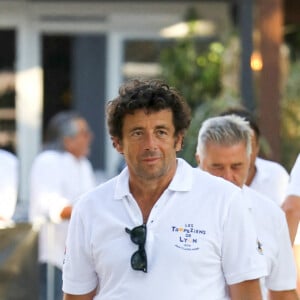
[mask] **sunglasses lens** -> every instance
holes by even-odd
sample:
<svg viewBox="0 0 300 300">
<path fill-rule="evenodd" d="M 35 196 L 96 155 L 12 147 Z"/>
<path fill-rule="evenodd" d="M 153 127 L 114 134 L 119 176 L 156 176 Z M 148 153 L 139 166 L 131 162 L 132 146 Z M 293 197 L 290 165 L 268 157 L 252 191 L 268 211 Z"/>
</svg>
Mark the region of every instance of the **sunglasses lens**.
<svg viewBox="0 0 300 300">
<path fill-rule="evenodd" d="M 135 227 L 131 232 L 131 238 L 132 242 L 138 245 L 141 245 L 145 243 L 146 237 L 146 226 L 144 225 L 140 225 L 142 226 Z"/>
<path fill-rule="evenodd" d="M 143 272 L 147 272 L 147 262 L 146 253 L 144 249 L 140 249 L 133 254 L 131 258 L 131 265 L 134 270 L 142 270 Z"/>
<path fill-rule="evenodd" d="M 147 232 L 145 223 L 141 225 L 136 227 L 131 230 L 125 227 L 125 231 L 130 235 L 131 241 L 135 244 L 139 246 L 138 251 L 134 252 L 131 258 L 131 263 L 132 269 L 137 270 L 144 271 L 142 272 L 147 272 L 147 258 L 145 248 L 144 248 L 146 240 L 146 236 Z"/>
</svg>

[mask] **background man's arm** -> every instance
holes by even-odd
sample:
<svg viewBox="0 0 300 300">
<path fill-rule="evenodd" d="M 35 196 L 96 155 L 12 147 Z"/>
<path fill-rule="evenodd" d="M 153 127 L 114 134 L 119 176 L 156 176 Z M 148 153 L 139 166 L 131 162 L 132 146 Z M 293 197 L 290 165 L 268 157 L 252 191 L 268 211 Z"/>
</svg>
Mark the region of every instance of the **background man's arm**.
<svg viewBox="0 0 300 300">
<path fill-rule="evenodd" d="M 269 294 L 269 299 L 272 300 L 299 300 L 296 290 L 282 291 L 271 291 L 270 289 Z"/>
<path fill-rule="evenodd" d="M 291 242 L 293 245 L 296 234 L 300 218 L 300 197 L 298 196 L 293 195 L 289 195 L 285 200 L 282 205 L 282 208 L 285 212 L 287 220 Z"/>
<path fill-rule="evenodd" d="M 237 284 L 229 285 L 229 291 L 231 300 L 262 300 L 262 296 L 260 288 L 259 279 L 254 279 L 256 280 L 250 280 L 242 282 Z"/>
</svg>

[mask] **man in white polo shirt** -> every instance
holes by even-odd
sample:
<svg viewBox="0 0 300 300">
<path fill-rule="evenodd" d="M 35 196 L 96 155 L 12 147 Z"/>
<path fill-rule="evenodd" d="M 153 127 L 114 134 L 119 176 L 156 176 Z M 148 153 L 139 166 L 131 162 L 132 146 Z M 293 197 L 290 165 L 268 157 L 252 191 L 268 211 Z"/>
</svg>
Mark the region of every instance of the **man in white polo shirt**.
<svg viewBox="0 0 300 300">
<path fill-rule="evenodd" d="M 0 223 L 4 223 L 11 222 L 13 216 L 15 212 L 17 200 L 18 190 L 18 160 L 16 156 L 10 152 L 0 148 Z"/>
<path fill-rule="evenodd" d="M 119 153 L 123 154 L 127 165 L 120 175 L 101 185 L 80 199 L 73 212 L 68 233 L 63 271 L 63 288 L 66 300 L 110 300 L 114 299 L 147 300 L 159 299 L 252 300 L 260 300 L 261 296 L 258 279 L 266 274 L 265 260 L 259 249 L 256 232 L 249 212 L 243 203 L 241 190 L 225 181 L 193 168 L 183 160 L 176 158 L 176 153 L 181 150 L 184 135 L 190 123 L 190 110 L 181 95 L 174 89 L 159 81 L 142 81 L 134 80 L 121 87 L 117 98 L 108 103 L 107 112 L 109 132 L 114 146 Z"/>
<path fill-rule="evenodd" d="M 39 234 L 39 266 L 40 272 L 39 276 L 40 284 L 39 288 L 40 292 L 39 299 L 44 300 L 53 292 L 55 300 L 61 300 L 63 296 L 62 289 L 62 269 L 65 247 L 65 241 L 70 218 L 73 209 L 79 196 L 95 186 L 95 182 L 94 173 L 90 162 L 87 157 L 89 153 L 92 139 L 92 135 L 87 122 L 81 115 L 73 111 L 62 111 L 53 116 L 50 120 L 46 132 L 46 139 L 43 151 L 38 154 L 33 163 L 30 176 L 30 198 L 29 217 L 32 222 L 39 222 L 43 221 Z"/>
<path fill-rule="evenodd" d="M 297 231 L 300 218 L 300 183 L 299 185 L 300 179 L 300 153 L 297 158 L 291 171 L 290 177 L 290 181 L 286 193 L 286 198 L 283 204 L 283 208 L 286 213 L 290 231 L 290 235 L 292 243 L 296 242 L 296 244 L 300 245 L 300 230 Z"/>
<path fill-rule="evenodd" d="M 243 118 L 250 123 L 248 124 L 252 130 L 252 152 L 250 158 L 250 165 L 248 174 L 246 182 L 246 185 L 269 198 L 280 206 L 284 200 L 289 179 L 289 175 L 285 168 L 277 162 L 266 159 L 259 157 L 261 137 L 261 133 L 256 120 L 254 116 L 251 112 L 246 109 L 242 107 L 236 107 L 223 112 L 221 115 L 237 115 Z"/>
<path fill-rule="evenodd" d="M 224 116 L 207 119 L 202 125 L 199 132 L 196 154 L 197 161 L 201 169 L 206 171 L 213 175 L 223 178 L 242 188 L 244 193 L 244 199 L 242 200 L 249 208 L 252 213 L 255 224 L 258 230 L 258 239 L 267 262 L 268 270 L 268 274 L 261 282 L 264 299 L 275 300 L 294 300 L 298 299 L 295 289 L 296 285 L 296 269 L 289 237 L 288 229 L 284 213 L 275 203 L 253 189 L 245 185 L 249 168 L 251 151 L 251 137 L 252 133 L 247 121 L 235 115 L 228 116 Z"/>
<path fill-rule="evenodd" d="M 298 294 L 300 291 L 300 228 L 299 224 L 300 216 L 300 153 L 295 162 L 290 174 L 290 180 L 287 189 L 285 202 L 284 200 L 282 207 L 285 211 L 289 227 L 290 236 L 294 251 L 294 253 L 297 265 L 298 280 L 297 281 L 297 288 Z"/>
</svg>

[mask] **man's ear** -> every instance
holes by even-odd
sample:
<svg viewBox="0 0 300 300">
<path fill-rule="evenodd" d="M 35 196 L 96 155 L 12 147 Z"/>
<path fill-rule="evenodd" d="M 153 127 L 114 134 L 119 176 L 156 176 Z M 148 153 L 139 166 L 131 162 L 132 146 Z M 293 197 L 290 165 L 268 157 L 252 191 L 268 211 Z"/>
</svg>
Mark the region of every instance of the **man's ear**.
<svg viewBox="0 0 300 300">
<path fill-rule="evenodd" d="M 261 147 L 260 143 L 261 144 L 259 139 L 256 136 L 253 130 L 252 131 L 251 140 L 251 144 L 253 153 L 257 156 L 259 154 L 260 150 L 260 145 Z"/>
<path fill-rule="evenodd" d="M 67 136 L 66 135 L 63 139 L 63 144 L 64 150 L 69 151 L 69 153 L 72 147 L 72 138 Z"/>
<path fill-rule="evenodd" d="M 198 167 L 200 164 L 200 155 L 197 153 L 195 153 L 195 159 Z"/>
<path fill-rule="evenodd" d="M 175 148 L 176 152 L 178 152 L 182 150 L 183 146 L 184 139 L 184 135 L 181 133 L 179 133 L 176 139 L 175 144 Z"/>
<path fill-rule="evenodd" d="M 123 149 L 122 144 L 119 138 L 115 137 L 111 137 L 113 147 L 121 154 L 123 154 Z"/>
</svg>

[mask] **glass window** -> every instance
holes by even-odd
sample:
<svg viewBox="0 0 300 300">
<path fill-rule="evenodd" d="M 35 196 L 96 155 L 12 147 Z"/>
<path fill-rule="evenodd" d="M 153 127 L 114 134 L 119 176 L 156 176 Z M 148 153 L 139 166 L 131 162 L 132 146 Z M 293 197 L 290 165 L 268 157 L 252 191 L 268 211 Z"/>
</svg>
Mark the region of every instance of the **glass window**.
<svg viewBox="0 0 300 300">
<path fill-rule="evenodd" d="M 3 148 L 12 152 L 16 151 L 16 138 L 15 105 L 15 37 L 15 30 L 0 30 L 1 51 L 0 52 L 0 148 Z"/>
</svg>

